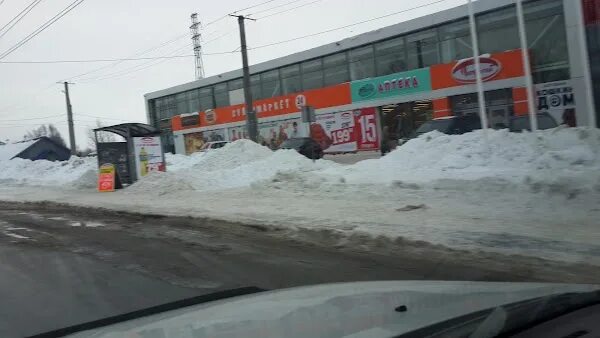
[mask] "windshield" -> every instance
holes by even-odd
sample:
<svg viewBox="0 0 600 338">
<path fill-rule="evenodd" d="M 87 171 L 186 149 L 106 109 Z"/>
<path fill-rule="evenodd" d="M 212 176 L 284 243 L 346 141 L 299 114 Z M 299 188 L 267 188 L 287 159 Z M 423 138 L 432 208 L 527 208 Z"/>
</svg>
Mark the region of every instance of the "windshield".
<svg viewBox="0 0 600 338">
<path fill-rule="evenodd" d="M 530 120 L 529 116 L 521 116 L 523 117 L 514 118 L 511 123 L 511 131 L 531 130 Z M 548 129 L 555 128 L 557 125 L 555 121 L 551 116 L 541 115 L 537 115 L 537 121 L 539 129 Z"/>
<path fill-rule="evenodd" d="M 450 129 L 454 122 L 454 119 L 445 119 L 441 120 L 435 120 L 429 121 L 425 123 L 419 128 L 416 131 L 416 135 L 418 135 L 426 133 L 435 130 L 439 131 L 443 133 L 449 133 Z"/>
<path fill-rule="evenodd" d="M 307 140 L 302 138 L 297 138 L 299 139 L 289 139 L 283 142 L 280 147 L 284 149 L 297 149 L 299 148 L 308 142 Z"/>
<path fill-rule="evenodd" d="M 505 293 L 514 303 L 530 296 L 526 283 L 559 285 L 557 293 L 576 292 L 562 287 L 600 284 L 600 0 L 413 0 L 409 1 L 257 0 L 201 1 L 0 0 L 0 302 L 0 337 L 25 337 L 230 289 L 253 287 L 275 292 L 291 289 L 292 295 L 250 305 L 233 318 L 233 299 L 219 299 L 225 310 L 209 316 L 217 338 L 232 325 L 275 312 L 273 326 L 292 318 L 295 337 L 327 337 L 328 328 L 350 337 L 399 335 L 393 327 L 374 328 L 368 311 L 378 308 L 385 319 L 412 317 L 397 325 L 431 322 L 463 315 L 485 300 L 486 309 L 497 307 Z M 394 281 L 400 288 L 385 297 L 374 296 L 370 285 L 351 286 L 335 299 L 337 283 L 383 282 Z M 151 324 L 143 338 L 169 336 Z M 247 338 L 262 334 L 258 323 Z M 537 115 L 537 124 L 529 126 L 529 113 Z M 316 290 L 309 298 L 304 287 Z M 334 312 L 346 320 L 332 320 Z"/>
</svg>

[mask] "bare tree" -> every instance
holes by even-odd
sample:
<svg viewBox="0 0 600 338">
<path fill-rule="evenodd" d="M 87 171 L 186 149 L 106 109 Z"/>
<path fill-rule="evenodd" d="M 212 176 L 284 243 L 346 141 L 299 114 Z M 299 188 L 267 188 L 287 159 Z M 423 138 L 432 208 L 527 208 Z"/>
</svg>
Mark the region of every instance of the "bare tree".
<svg viewBox="0 0 600 338">
<path fill-rule="evenodd" d="M 98 142 L 102 143 L 109 142 L 114 142 L 117 140 L 115 134 L 109 132 L 105 132 L 101 131 L 97 133 L 95 138 L 93 129 L 101 128 L 104 127 L 100 120 L 96 120 L 96 127 L 88 129 L 87 135 L 88 139 L 88 145 L 90 149 L 96 150 L 96 136 Z"/>
<path fill-rule="evenodd" d="M 66 144 L 62 136 L 56 127 L 52 124 L 42 125 L 36 129 L 29 131 L 22 139 L 27 140 L 35 139 L 41 137 L 47 137 L 56 142 L 66 147 Z"/>
</svg>

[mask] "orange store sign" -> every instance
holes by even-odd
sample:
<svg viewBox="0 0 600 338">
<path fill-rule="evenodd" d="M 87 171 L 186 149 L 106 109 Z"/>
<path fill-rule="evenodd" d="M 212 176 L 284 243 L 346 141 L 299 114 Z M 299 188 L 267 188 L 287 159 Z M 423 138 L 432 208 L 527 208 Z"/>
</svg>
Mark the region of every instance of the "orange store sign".
<svg viewBox="0 0 600 338">
<path fill-rule="evenodd" d="M 488 81 L 505 79 L 524 76 L 524 74 L 521 51 L 520 49 L 486 55 L 480 57 L 480 68 L 483 81 Z M 431 85 L 433 90 L 471 84 L 476 82 L 476 75 L 474 61 L 473 57 L 447 64 L 436 65 L 430 66 L 431 78 Z"/>
<path fill-rule="evenodd" d="M 350 83 L 345 83 L 320 89 L 311 90 L 300 93 L 258 100 L 253 103 L 253 108 L 257 113 L 258 118 L 270 117 L 299 112 L 302 105 L 310 105 L 316 109 L 346 105 L 351 103 Z M 200 113 L 200 123 L 195 126 L 182 126 L 181 117 L 177 116 L 173 117 L 172 122 L 172 127 L 173 131 L 212 125 L 217 125 L 235 122 L 240 122 L 245 120 L 245 104 L 241 104 L 231 106 L 218 108 Z"/>
</svg>

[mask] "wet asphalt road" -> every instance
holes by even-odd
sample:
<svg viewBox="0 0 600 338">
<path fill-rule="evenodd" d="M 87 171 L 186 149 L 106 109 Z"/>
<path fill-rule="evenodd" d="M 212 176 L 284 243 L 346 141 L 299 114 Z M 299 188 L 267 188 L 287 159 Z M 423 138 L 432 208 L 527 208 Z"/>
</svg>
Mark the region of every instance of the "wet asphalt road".
<svg viewBox="0 0 600 338">
<path fill-rule="evenodd" d="M 323 233 L 304 233 L 301 239 L 289 231 L 268 229 L 259 225 L 246 225 L 203 219 L 146 216 L 44 204 L 20 204 L 0 202 L 0 325 L 0 337 L 24 336 L 197 295 L 244 286 L 254 286 L 270 289 L 331 282 L 418 279 L 451 280 L 599 282 L 600 277 L 587 266 L 558 265 L 542 260 L 521 260 L 519 267 L 513 264 L 513 258 L 494 255 L 487 257 L 450 251 L 436 246 L 426 247 L 421 243 L 414 247 L 408 242 L 395 245 L 392 251 L 364 252 L 354 245 L 331 245 Z"/>
</svg>

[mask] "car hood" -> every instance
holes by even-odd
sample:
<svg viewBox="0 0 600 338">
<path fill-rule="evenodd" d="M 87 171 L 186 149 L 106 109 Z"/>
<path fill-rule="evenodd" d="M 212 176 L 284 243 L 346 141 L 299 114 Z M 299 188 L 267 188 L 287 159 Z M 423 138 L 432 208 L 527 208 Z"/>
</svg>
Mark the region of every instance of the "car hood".
<svg viewBox="0 0 600 338">
<path fill-rule="evenodd" d="M 292 288 L 247 295 L 193 306 L 75 334 L 68 337 L 163 337 L 167 338 L 182 337 L 363 337 L 390 337 L 474 312 L 533 298 L 569 292 L 586 292 L 598 290 L 600 286 L 584 285 L 521 283 L 447 282 L 421 281 L 389 281 L 385 282 L 364 282 L 331 284 Z M 400 312 L 394 310 L 403 305 L 407 310 Z"/>
</svg>

